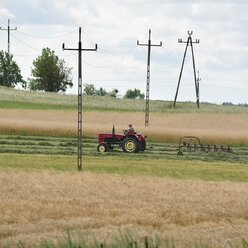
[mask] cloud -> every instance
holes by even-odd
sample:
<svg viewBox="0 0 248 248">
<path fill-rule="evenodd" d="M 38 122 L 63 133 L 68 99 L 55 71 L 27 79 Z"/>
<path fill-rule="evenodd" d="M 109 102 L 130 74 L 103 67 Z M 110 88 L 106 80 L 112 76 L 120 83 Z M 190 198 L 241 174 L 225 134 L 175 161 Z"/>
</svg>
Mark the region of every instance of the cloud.
<svg viewBox="0 0 248 248">
<path fill-rule="evenodd" d="M 7 19 L 11 18 L 15 18 L 15 16 L 6 8 L 0 8 L 0 15 L 2 19 L 4 19 L 9 18 Z"/>
</svg>

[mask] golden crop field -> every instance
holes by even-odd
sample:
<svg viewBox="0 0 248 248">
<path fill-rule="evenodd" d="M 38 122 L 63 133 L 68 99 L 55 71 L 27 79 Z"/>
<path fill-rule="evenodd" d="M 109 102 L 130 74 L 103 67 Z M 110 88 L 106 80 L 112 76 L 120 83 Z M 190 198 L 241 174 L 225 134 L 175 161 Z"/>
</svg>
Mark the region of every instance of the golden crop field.
<svg viewBox="0 0 248 248">
<path fill-rule="evenodd" d="M 138 238 L 148 235 L 157 235 L 172 238 L 179 247 L 186 242 L 194 244 L 201 241 L 215 247 L 228 247 L 228 243 L 239 243 L 242 237 L 247 237 L 248 229 L 248 194 L 248 183 L 210 182 L 183 180 L 142 176 L 126 176 L 86 173 L 31 172 L 12 172 L 0 172 L 0 246 L 4 247 L 7 241 L 13 246 L 17 241 L 22 240 L 31 247 L 44 239 L 56 240 L 64 236 L 67 230 L 72 230 L 74 235 L 80 230 L 87 237 L 101 241 L 110 241 L 118 236 L 118 230 L 131 230 L 137 233 Z"/>
<path fill-rule="evenodd" d="M 96 137 L 98 133 L 111 132 L 114 124 L 117 132 L 122 132 L 122 130 L 127 128 L 128 124 L 132 123 L 136 130 L 146 134 L 150 139 L 159 141 L 172 142 L 178 142 L 179 138 L 186 135 L 197 136 L 205 142 L 232 144 L 248 144 L 248 117 L 247 113 L 150 113 L 150 124 L 148 128 L 144 128 L 144 113 L 138 112 L 102 112 L 92 111 L 83 113 L 83 131 L 86 136 Z M 35 110 L 1 109 L 0 114 L 1 123 L 0 124 L 0 130 L 5 133 L 21 133 L 59 135 L 76 135 L 77 121 L 77 111 L 61 111 L 51 110 L 47 111 L 39 110 Z"/>
</svg>

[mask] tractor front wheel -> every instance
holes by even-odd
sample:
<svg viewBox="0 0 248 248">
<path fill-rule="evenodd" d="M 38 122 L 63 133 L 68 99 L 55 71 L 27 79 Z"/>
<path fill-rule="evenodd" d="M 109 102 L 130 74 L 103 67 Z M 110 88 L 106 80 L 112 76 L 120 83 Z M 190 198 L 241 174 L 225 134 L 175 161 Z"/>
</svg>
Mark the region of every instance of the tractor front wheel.
<svg viewBox="0 0 248 248">
<path fill-rule="evenodd" d="M 129 137 L 127 137 L 123 142 L 122 148 L 124 152 L 133 153 L 139 152 L 139 144 L 137 140 L 133 138 Z"/>
<path fill-rule="evenodd" d="M 105 144 L 99 144 L 97 148 L 97 151 L 102 153 L 107 151 L 107 145 Z"/>
</svg>

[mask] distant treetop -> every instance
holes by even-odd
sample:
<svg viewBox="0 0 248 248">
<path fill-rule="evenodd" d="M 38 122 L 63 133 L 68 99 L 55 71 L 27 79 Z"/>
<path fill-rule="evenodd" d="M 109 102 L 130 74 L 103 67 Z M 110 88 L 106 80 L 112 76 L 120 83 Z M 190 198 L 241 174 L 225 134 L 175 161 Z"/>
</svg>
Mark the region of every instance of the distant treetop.
<svg viewBox="0 0 248 248">
<path fill-rule="evenodd" d="M 26 83 L 23 79 L 19 66 L 17 64 L 13 59 L 13 55 L 3 51 L 2 49 L 0 52 L 0 85 L 8 87 L 14 87 L 19 83 L 21 83 L 24 88 L 26 87 Z"/>
<path fill-rule="evenodd" d="M 65 65 L 65 61 L 61 59 L 56 55 L 54 51 L 49 48 L 43 48 L 41 55 L 36 58 L 33 62 L 33 67 L 31 73 L 32 77 L 29 81 L 28 87 L 32 90 L 38 90 L 50 92 L 57 92 L 61 91 L 64 92 L 67 90 L 68 86 L 71 87 L 73 86 L 71 72 L 72 68 L 70 68 Z"/>
</svg>

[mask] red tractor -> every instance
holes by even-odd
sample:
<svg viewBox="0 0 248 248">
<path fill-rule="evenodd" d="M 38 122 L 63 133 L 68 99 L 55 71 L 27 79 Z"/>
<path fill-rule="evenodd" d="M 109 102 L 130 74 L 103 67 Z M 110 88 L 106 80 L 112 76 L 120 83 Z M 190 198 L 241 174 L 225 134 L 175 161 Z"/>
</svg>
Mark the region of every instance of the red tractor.
<svg viewBox="0 0 248 248">
<path fill-rule="evenodd" d="M 109 150 L 113 150 L 114 148 L 121 147 L 124 152 L 131 153 L 135 153 L 146 150 L 146 137 L 141 134 L 137 134 L 136 132 L 127 130 L 123 130 L 123 134 L 119 134 L 115 133 L 115 129 L 113 125 L 112 133 L 108 134 L 100 134 L 98 135 L 99 139 L 99 144 L 97 148 L 98 152 L 105 152 Z"/>
</svg>

